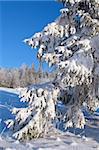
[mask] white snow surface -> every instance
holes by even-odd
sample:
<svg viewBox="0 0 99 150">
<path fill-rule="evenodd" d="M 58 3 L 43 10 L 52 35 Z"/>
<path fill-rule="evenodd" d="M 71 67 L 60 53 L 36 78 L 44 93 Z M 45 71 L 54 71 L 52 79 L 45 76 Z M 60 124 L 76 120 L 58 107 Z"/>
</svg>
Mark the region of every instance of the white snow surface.
<svg viewBox="0 0 99 150">
<path fill-rule="evenodd" d="M 69 130 L 65 132 L 60 131 L 58 130 L 54 130 L 50 131 L 49 135 L 44 138 L 34 139 L 30 141 L 24 142 L 26 143 L 21 143 L 17 140 L 12 139 L 9 135 L 10 134 L 6 134 L 4 137 L 1 131 L 0 138 L 0 150 L 27 150 L 25 149 L 32 150 L 53 150 L 51 149 L 58 150 L 94 150 L 99 150 L 99 112 L 96 112 L 94 117 L 90 117 L 85 128 L 85 132 L 83 136 L 82 136 L 79 134 L 75 135 L 71 132 Z M 12 101 L 13 101 L 13 97 L 12 94 L 18 94 L 18 90 L 16 89 L 0 88 L 0 92 L 4 91 L 5 92 L 10 93 L 8 94 L 12 96 L 8 98 Z M 1 117 L 2 106 L 0 108 L 0 117 L 2 121 L 2 115 Z M 96 123 L 95 120 L 93 122 L 93 118 L 94 120 L 96 115 Z M 6 109 L 6 108 L 7 107 L 3 108 Z M 0 102 L 1 104 L 1 99 Z M 98 119 L 98 123 L 97 121 Z M 6 118 L 7 120 L 7 117 Z M 1 125 L 1 122 L 0 123 Z"/>
<path fill-rule="evenodd" d="M 18 94 L 19 96 L 20 90 L 22 88 L 14 88 L 16 89 L 10 88 L 0 87 L 0 91 L 3 91 L 15 94 Z"/>
<path fill-rule="evenodd" d="M 33 150 L 53 150 L 51 149 L 58 150 L 69 150 L 67 149 L 72 150 L 99 150 L 99 145 L 98 141 L 99 143 L 98 137 L 99 139 L 98 133 L 93 131 L 93 133 L 90 129 L 89 131 L 91 135 L 92 132 L 93 135 L 93 139 L 92 137 L 87 137 L 83 138 L 83 137 L 81 138 L 80 136 L 76 136 L 73 134 L 69 132 L 65 133 L 57 133 L 57 135 L 55 135 L 48 137 L 43 138 L 35 139 L 31 141 L 29 141 L 25 143 L 21 143 L 18 141 L 14 141 L 13 139 L 9 139 L 9 137 L 7 138 L 2 138 L 1 136 L 0 141 L 0 147 L 1 149 L 18 150 L 26 150 L 24 149 Z M 95 139 L 94 139 L 95 137 L 94 136 L 97 136 L 97 140 Z M 93 128 L 92 130 L 94 130 Z"/>
</svg>

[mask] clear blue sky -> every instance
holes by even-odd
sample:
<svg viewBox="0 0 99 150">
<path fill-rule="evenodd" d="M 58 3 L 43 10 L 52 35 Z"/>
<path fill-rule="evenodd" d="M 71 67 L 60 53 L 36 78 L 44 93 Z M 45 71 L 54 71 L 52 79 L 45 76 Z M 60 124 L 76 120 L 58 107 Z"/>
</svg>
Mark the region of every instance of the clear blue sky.
<svg viewBox="0 0 99 150">
<path fill-rule="evenodd" d="M 38 32 L 42 30 L 44 26 L 53 21 L 60 15 L 59 9 L 63 7 L 62 6 L 61 4 L 51 0 L 49 1 L 0 1 L 0 67 L 6 67 L 10 68 L 13 67 L 18 67 L 22 64 L 24 63 L 30 66 L 32 63 L 36 63 L 35 64 L 36 69 L 38 66 L 38 62 L 36 56 L 36 51 L 32 49 L 26 45 L 22 42 L 25 38 L 29 38 L 30 37 L 36 32 Z M 45 68 L 46 70 L 46 66 L 45 64 Z"/>
</svg>

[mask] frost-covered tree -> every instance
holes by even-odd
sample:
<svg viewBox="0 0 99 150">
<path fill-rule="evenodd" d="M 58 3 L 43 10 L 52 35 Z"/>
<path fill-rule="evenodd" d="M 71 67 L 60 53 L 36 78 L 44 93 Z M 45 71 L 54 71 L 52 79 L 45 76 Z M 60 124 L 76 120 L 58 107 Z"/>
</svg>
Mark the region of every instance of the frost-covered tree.
<svg viewBox="0 0 99 150">
<path fill-rule="evenodd" d="M 14 121 L 12 120 L 7 121 L 8 127 L 12 128 L 14 132 L 14 137 L 20 140 L 31 139 L 37 137 L 43 136 L 49 127 L 50 124 L 57 123 L 57 118 L 59 118 L 59 113 L 62 120 L 63 120 L 67 127 L 71 126 L 79 128 L 84 128 L 85 122 L 84 116 L 81 110 L 84 103 L 90 111 L 95 111 L 99 105 L 99 19 L 99 0 L 58 0 L 59 2 L 63 2 L 64 8 L 60 10 L 61 14 L 55 21 L 49 24 L 44 28 L 42 32 L 37 33 L 32 37 L 23 41 L 33 48 L 38 48 L 38 54 L 37 56 L 40 61 L 44 61 L 48 63 L 49 67 L 54 66 L 57 70 L 57 74 L 53 82 L 47 83 L 29 88 L 24 89 L 21 93 L 21 100 L 28 102 L 28 106 L 25 108 L 14 108 L 12 112 L 16 115 Z M 62 101 L 65 105 L 67 109 L 66 109 L 65 113 L 61 113 L 56 109 L 57 107 L 58 101 Z"/>
<path fill-rule="evenodd" d="M 0 69 L 0 86 L 5 86 L 6 78 L 6 74 L 5 69 L 1 68 Z"/>
<path fill-rule="evenodd" d="M 20 77 L 19 70 L 15 68 L 16 69 L 11 69 L 12 79 L 10 83 L 10 86 L 8 87 L 17 88 L 15 87 L 20 87 Z"/>
</svg>

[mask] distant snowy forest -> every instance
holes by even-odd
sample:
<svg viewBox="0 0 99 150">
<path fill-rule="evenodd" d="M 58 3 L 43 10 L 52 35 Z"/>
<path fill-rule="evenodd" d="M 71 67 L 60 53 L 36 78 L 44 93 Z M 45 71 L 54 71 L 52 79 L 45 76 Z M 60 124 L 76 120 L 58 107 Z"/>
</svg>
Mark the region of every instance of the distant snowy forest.
<svg viewBox="0 0 99 150">
<path fill-rule="evenodd" d="M 19 87 L 23 87 L 30 86 L 32 84 L 43 83 L 43 81 L 50 81 L 55 77 L 55 73 L 49 72 L 43 72 L 42 69 L 39 68 L 37 72 L 35 69 L 35 68 L 34 64 L 30 65 L 32 66 L 30 67 L 25 64 L 23 65 L 19 68 L 13 68 L 9 69 L 5 68 L 0 68 L 0 86 L 3 87 L 15 88 Z"/>
</svg>

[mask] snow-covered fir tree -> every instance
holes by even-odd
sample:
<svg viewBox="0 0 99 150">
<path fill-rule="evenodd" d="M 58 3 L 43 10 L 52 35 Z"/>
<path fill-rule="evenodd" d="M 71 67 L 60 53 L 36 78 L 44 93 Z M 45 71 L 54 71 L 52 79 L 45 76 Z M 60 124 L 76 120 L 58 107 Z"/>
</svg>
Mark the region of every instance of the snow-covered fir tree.
<svg viewBox="0 0 99 150">
<path fill-rule="evenodd" d="M 32 48 L 38 48 L 38 54 L 37 56 L 40 61 L 44 61 L 48 63 L 50 67 L 55 66 L 58 72 L 56 77 L 52 82 L 23 89 L 21 93 L 21 101 L 28 102 L 28 106 L 25 108 L 14 108 L 13 112 L 15 115 L 15 120 L 7 120 L 8 127 L 12 129 L 14 133 L 14 137 L 20 140 L 30 139 L 39 137 L 44 135 L 48 130 L 51 125 L 56 123 L 59 117 L 64 123 L 66 127 L 72 126 L 78 128 L 84 128 L 85 123 L 85 119 L 81 109 L 84 103 L 88 109 L 93 112 L 99 107 L 99 0 L 57 0 L 63 3 L 64 8 L 60 10 L 61 15 L 53 22 L 49 24 L 41 32 L 37 33 L 30 38 L 23 41 Z M 56 110 L 59 101 L 65 104 L 66 110 L 64 113 L 57 109 Z"/>
</svg>

